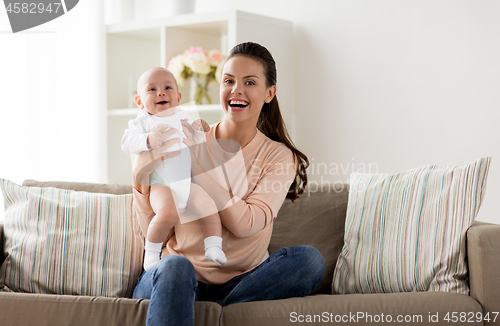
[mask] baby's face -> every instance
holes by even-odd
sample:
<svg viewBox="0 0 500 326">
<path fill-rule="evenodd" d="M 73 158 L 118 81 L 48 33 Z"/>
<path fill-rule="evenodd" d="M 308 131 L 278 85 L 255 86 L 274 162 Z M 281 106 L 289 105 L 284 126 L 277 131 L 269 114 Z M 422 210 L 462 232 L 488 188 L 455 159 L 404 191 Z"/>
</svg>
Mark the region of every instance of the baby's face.
<svg viewBox="0 0 500 326">
<path fill-rule="evenodd" d="M 164 69 L 154 69 L 148 71 L 144 74 L 141 77 L 138 84 L 138 95 L 139 99 L 136 102 L 140 108 L 146 110 L 149 114 L 154 115 L 158 114 L 167 110 L 178 106 L 181 98 L 181 94 L 178 91 L 176 82 L 174 76 L 168 71 Z"/>
</svg>

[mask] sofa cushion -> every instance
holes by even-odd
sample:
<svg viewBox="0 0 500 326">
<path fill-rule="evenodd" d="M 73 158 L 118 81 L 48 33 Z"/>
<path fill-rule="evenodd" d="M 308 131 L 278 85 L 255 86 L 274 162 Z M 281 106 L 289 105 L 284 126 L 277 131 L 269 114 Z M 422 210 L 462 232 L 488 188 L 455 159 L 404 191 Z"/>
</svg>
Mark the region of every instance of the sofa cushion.
<svg viewBox="0 0 500 326">
<path fill-rule="evenodd" d="M 345 242 L 336 267 L 333 282 L 333 292 L 338 293 L 365 293 L 419 291 L 446 291 L 468 294 L 465 236 L 467 229 L 471 226 L 482 202 L 490 162 L 490 158 L 482 158 L 463 167 L 447 166 L 426 166 L 393 175 L 383 174 L 367 174 L 355 173 L 351 175 L 350 189 L 345 228 Z"/>
<path fill-rule="evenodd" d="M 132 185 L 110 184 L 91 183 L 75 182 L 53 181 L 40 181 L 28 179 L 23 182 L 23 186 L 38 187 L 52 187 L 62 189 L 78 191 L 82 191 L 94 193 L 119 194 L 127 194 L 132 193 Z"/>
<path fill-rule="evenodd" d="M 269 248 L 271 253 L 283 247 L 302 245 L 310 245 L 318 249 L 326 260 L 326 270 L 322 282 L 312 293 L 331 293 L 331 283 L 334 269 L 337 258 L 343 245 L 344 227 L 349 188 L 349 184 L 339 183 L 338 184 L 318 188 L 308 187 L 303 195 L 293 203 L 287 199 L 279 211 L 277 217 L 274 221 L 273 230 Z"/>
<path fill-rule="evenodd" d="M 5 312 L 0 314 L 2 326 L 18 326 L 25 325 L 48 326 L 85 325 L 92 326 L 130 326 L 145 325 L 147 312 L 150 300 L 122 298 L 116 298 L 80 296 L 16 293 L 0 293 L 0 312 Z M 222 309 L 219 304 L 212 302 L 195 302 L 195 326 L 218 325 Z"/>
<path fill-rule="evenodd" d="M 0 269 L 0 284 L 6 286 L 13 291 L 45 293 L 90 295 L 103 296 L 130 296 L 142 269 L 142 253 L 143 245 L 139 233 L 139 228 L 132 214 L 132 195 L 115 195 L 66 190 L 56 188 L 24 187 L 4 179 L 0 179 L 0 186 L 3 191 L 6 209 L 4 226 L 6 259 Z"/>
<path fill-rule="evenodd" d="M 333 295 L 318 295 L 282 300 L 238 303 L 224 307 L 221 320 L 221 325 L 226 326 L 236 325 L 241 326 L 320 325 L 335 325 L 339 324 L 368 325 L 482 325 L 482 307 L 477 301 L 468 296 L 456 293 L 434 292 L 420 292 L 416 293 L 368 294 Z"/>
</svg>

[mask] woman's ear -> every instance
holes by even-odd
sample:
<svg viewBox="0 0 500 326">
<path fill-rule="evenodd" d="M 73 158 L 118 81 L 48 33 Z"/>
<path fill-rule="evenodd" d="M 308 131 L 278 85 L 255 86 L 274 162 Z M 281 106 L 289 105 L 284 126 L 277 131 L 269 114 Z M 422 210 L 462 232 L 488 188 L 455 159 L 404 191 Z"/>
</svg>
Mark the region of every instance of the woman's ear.
<svg viewBox="0 0 500 326">
<path fill-rule="evenodd" d="M 265 100 L 266 103 L 270 103 L 276 94 L 277 89 L 275 85 L 272 85 L 272 86 L 268 88 L 268 95 Z"/>
</svg>

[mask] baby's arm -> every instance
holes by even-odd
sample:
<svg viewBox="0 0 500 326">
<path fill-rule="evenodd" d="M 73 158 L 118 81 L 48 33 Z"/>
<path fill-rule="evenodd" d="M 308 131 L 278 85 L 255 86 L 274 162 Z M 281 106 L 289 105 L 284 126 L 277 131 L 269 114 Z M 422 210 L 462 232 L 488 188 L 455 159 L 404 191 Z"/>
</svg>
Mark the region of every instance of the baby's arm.
<svg viewBox="0 0 500 326">
<path fill-rule="evenodd" d="M 141 115 L 140 114 L 137 118 L 129 121 L 129 129 L 125 130 L 121 143 L 122 149 L 125 152 L 129 154 L 137 154 L 144 151 L 160 148 L 166 137 L 163 133 L 165 130 L 166 126 L 160 126 L 154 129 L 149 133 L 144 124 L 147 118 Z"/>
<path fill-rule="evenodd" d="M 138 118 L 129 121 L 129 129 L 126 129 L 122 138 L 121 143 L 121 147 L 123 151 L 129 154 L 137 154 L 141 152 L 149 149 L 147 143 L 148 133 L 142 128 L 141 121 L 138 116 Z"/>
</svg>

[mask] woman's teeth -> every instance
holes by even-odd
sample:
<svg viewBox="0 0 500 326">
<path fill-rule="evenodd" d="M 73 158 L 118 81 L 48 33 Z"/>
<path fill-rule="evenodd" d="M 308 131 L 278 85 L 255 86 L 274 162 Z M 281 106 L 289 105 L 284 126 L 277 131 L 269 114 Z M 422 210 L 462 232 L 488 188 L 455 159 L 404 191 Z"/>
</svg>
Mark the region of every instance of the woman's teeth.
<svg viewBox="0 0 500 326">
<path fill-rule="evenodd" d="M 230 101 L 229 104 L 231 107 L 240 108 L 246 107 L 248 104 L 248 102 L 244 101 Z"/>
</svg>

